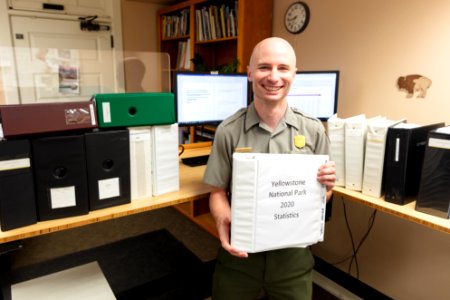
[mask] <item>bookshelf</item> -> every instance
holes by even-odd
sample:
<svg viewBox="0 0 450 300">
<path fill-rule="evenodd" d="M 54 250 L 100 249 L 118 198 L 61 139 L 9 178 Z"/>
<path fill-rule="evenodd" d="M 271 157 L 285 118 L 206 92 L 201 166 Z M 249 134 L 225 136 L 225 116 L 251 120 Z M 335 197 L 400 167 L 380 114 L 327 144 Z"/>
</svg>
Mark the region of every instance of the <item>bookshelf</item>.
<svg viewBox="0 0 450 300">
<path fill-rule="evenodd" d="M 273 0 L 243 0 L 235 1 L 193 0 L 189 0 L 159 10 L 157 14 L 157 28 L 159 33 L 158 46 L 159 51 L 169 53 L 172 71 L 182 69 L 203 71 L 220 70 L 230 71 L 223 69 L 238 61 L 236 71 L 245 72 L 253 47 L 261 40 L 270 36 L 272 32 Z M 186 48 L 184 64 L 177 58 L 184 56 L 181 49 Z M 199 21 L 201 16 L 205 17 L 201 23 Z M 195 63 L 190 60 L 196 58 Z"/>
<path fill-rule="evenodd" d="M 159 34 L 158 43 L 158 51 L 168 53 L 170 57 L 170 71 L 177 70 L 233 72 L 246 72 L 246 68 L 249 62 L 252 50 L 259 41 L 272 35 L 273 0 L 189 0 L 162 9 L 157 12 L 157 29 Z M 204 138 L 196 138 L 196 132 L 195 127 L 189 128 L 190 138 L 188 142 L 192 143 Z M 210 34 L 204 33 L 208 23 Z M 212 23 L 215 29 L 215 34 L 211 34 Z M 201 23 L 200 16 L 204 16 Z M 218 18 L 221 22 L 215 22 Z"/>
</svg>

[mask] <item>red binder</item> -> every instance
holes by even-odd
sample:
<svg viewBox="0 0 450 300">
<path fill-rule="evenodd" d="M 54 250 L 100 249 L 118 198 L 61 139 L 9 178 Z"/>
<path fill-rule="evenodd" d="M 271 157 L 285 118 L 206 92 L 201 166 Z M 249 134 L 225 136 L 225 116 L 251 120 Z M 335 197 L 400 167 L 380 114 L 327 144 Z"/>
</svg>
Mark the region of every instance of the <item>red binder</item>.
<svg viewBox="0 0 450 300">
<path fill-rule="evenodd" d="M 97 128 L 97 120 L 95 110 L 95 101 L 79 101 L 77 102 L 34 103 L 30 104 L 6 105 L 0 105 L 0 120 L 3 129 L 3 133 L 6 138 L 16 136 L 43 133 L 66 131 Z"/>
</svg>

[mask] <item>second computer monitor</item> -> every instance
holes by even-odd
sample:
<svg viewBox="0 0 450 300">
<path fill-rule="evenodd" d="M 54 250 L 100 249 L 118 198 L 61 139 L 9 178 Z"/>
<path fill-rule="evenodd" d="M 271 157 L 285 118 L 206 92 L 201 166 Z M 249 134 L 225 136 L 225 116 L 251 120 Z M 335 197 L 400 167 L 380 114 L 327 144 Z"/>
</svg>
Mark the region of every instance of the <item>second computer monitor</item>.
<svg viewBox="0 0 450 300">
<path fill-rule="evenodd" d="M 323 121 L 325 121 L 337 112 L 339 76 L 339 71 L 335 70 L 329 71 L 298 71 L 292 84 L 287 98 L 289 105 Z"/>
</svg>

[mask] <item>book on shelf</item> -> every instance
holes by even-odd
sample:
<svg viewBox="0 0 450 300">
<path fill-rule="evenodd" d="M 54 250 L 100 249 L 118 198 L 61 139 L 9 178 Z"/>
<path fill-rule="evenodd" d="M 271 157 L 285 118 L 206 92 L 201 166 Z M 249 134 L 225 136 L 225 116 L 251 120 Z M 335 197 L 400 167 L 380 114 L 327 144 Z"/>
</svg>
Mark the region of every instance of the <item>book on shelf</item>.
<svg viewBox="0 0 450 300">
<path fill-rule="evenodd" d="M 220 8 L 220 21 L 221 25 L 222 37 L 227 37 L 226 30 L 226 23 L 225 10 L 225 6 L 223 3 Z"/>
<path fill-rule="evenodd" d="M 176 68 L 181 70 L 184 69 L 189 70 L 190 68 L 190 39 L 185 40 L 187 41 L 179 41 L 178 44 L 178 50 L 177 57 Z"/>
<path fill-rule="evenodd" d="M 196 9 L 195 19 L 196 18 L 197 41 L 205 41 L 236 36 L 237 34 L 237 10 L 227 5 L 223 4 L 220 7 L 215 5 L 206 6 Z"/>
<path fill-rule="evenodd" d="M 211 30 L 211 38 L 213 39 L 217 39 L 217 36 L 215 22 L 215 17 L 213 11 L 213 6 L 210 6 L 209 9 L 209 23 Z"/>
<path fill-rule="evenodd" d="M 213 14 L 214 24 L 216 36 L 217 39 L 222 38 L 222 34 L 220 26 L 220 19 L 219 10 L 217 6 L 213 6 L 212 8 Z"/>
<path fill-rule="evenodd" d="M 203 23 L 201 22 L 202 18 L 202 11 L 200 10 L 196 10 L 196 25 L 197 41 L 203 41 L 204 39 L 203 27 Z"/>
<path fill-rule="evenodd" d="M 170 15 L 164 15 L 161 20 L 162 24 L 162 34 L 163 38 L 174 38 L 189 35 L 189 9 L 182 9 L 178 14 Z"/>
</svg>

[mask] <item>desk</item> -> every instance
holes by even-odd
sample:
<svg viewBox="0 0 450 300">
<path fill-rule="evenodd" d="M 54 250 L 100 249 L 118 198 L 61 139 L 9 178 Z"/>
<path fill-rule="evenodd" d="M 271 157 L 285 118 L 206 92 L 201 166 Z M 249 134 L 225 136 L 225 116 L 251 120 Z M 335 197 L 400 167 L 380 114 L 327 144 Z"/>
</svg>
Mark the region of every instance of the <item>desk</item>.
<svg viewBox="0 0 450 300">
<path fill-rule="evenodd" d="M 131 203 L 90 212 L 86 215 L 40 222 L 36 224 L 0 233 L 0 244 L 53 232 L 77 227 L 134 214 L 168 206 L 173 206 L 178 210 L 212 234 L 217 236 L 214 223 L 210 215 L 206 211 L 207 201 L 211 188 L 201 182 L 206 166 L 190 167 L 180 163 L 180 191 L 146 199 L 136 200 Z M 334 194 L 376 209 L 446 233 L 450 233 L 450 220 L 437 217 L 416 211 L 414 202 L 402 206 L 384 201 L 382 198 L 376 198 L 365 195 L 359 192 L 353 191 L 340 187 L 334 187 Z M 208 154 L 210 150 L 210 143 L 198 148 L 186 147 L 182 157 L 187 157 Z M 197 202 L 202 205 L 196 206 Z"/>
<path fill-rule="evenodd" d="M 0 231 L 0 244 L 5 243 L 49 233 L 77 227 L 143 212 L 164 207 L 185 203 L 190 204 L 196 200 L 207 199 L 211 190 L 210 187 L 202 183 L 202 179 L 205 166 L 193 167 L 186 166 L 180 163 L 180 187 L 179 191 L 145 199 L 135 200 L 128 204 L 92 211 L 85 215 L 39 222 L 35 224 L 3 232 Z M 209 153 L 209 147 L 204 149 L 186 149 L 184 155 L 189 156 L 203 153 Z"/>
<path fill-rule="evenodd" d="M 353 191 L 340 187 L 335 187 L 333 190 L 335 196 L 340 196 L 346 199 L 360 203 L 370 207 L 396 216 L 431 228 L 435 230 L 450 233 L 450 220 L 423 213 L 415 210 L 415 201 L 404 205 L 400 205 L 388 202 L 387 202 L 382 198 L 377 198 L 365 195 L 360 192 Z"/>
</svg>

